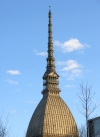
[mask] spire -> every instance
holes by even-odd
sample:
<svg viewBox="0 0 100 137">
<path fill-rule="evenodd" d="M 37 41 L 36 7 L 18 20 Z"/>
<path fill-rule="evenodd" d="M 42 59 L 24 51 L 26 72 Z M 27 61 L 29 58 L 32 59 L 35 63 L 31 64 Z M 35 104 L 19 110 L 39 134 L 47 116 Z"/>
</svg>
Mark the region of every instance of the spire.
<svg viewBox="0 0 100 137">
<path fill-rule="evenodd" d="M 54 53 L 53 48 L 53 44 L 52 40 L 53 42 L 52 38 L 53 40 L 52 35 L 52 17 L 51 8 L 50 10 L 51 6 L 49 6 L 49 12 L 48 16 L 49 18 L 48 31 L 48 51 L 47 64 L 47 71 L 50 72 L 55 72 L 55 67 L 54 63 L 55 59 L 53 56 L 53 51 Z"/>
<path fill-rule="evenodd" d="M 48 56 L 46 60 L 47 60 L 47 65 L 46 69 L 47 67 L 46 71 L 43 76 L 43 89 L 42 94 L 44 95 L 49 93 L 50 94 L 54 94 L 59 95 L 60 90 L 59 87 L 59 75 L 56 73 L 54 61 L 55 61 L 55 59 L 53 55 L 54 50 L 53 49 L 52 30 L 52 15 L 51 10 L 49 5 L 49 12 L 48 17 L 49 17 L 48 32 Z"/>
</svg>

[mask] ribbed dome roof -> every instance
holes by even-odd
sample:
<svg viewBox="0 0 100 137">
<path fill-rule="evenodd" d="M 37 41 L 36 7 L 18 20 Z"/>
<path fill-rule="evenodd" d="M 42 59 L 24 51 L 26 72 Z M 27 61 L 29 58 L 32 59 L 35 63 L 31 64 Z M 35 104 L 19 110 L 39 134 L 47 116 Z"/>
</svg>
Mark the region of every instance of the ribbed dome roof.
<svg viewBox="0 0 100 137">
<path fill-rule="evenodd" d="M 68 107 L 64 102 L 60 96 L 59 95 L 51 94 L 43 96 L 42 100 L 41 100 L 36 109 L 34 112 L 29 124 L 26 137 L 30 137 L 47 136 L 47 137 L 52 136 L 63 136 L 67 137 L 68 136 L 72 137 L 76 137 L 78 136 L 78 132 L 76 124 L 74 119 Z"/>
</svg>

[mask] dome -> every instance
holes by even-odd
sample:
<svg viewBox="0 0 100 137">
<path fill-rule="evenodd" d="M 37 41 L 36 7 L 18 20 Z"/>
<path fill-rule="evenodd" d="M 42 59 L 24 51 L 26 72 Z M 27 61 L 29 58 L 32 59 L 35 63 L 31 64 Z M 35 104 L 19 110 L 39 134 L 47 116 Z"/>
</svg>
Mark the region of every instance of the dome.
<svg viewBox="0 0 100 137">
<path fill-rule="evenodd" d="M 58 137 L 56 136 L 73 137 L 78 137 L 78 132 L 76 124 L 74 119 L 68 107 L 59 95 L 51 94 L 43 96 L 42 100 L 41 100 L 36 109 L 34 112 L 29 124 L 26 137 L 37 137 L 41 136 L 45 137 L 45 136 L 49 137 L 53 136 Z"/>
</svg>

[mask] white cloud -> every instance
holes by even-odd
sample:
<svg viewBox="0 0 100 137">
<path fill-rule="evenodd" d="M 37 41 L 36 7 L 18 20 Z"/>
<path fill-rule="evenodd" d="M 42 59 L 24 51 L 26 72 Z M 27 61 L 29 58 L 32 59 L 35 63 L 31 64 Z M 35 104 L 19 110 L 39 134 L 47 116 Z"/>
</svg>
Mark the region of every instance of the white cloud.
<svg viewBox="0 0 100 137">
<path fill-rule="evenodd" d="M 67 61 L 59 61 L 58 60 L 57 65 L 62 66 L 64 66 L 62 70 L 62 71 L 66 71 L 76 69 L 80 67 L 83 67 L 79 64 L 78 64 L 76 60 L 71 60 L 71 59 Z"/>
<path fill-rule="evenodd" d="M 46 56 L 47 54 L 47 52 L 37 52 L 36 55 L 42 56 Z"/>
<path fill-rule="evenodd" d="M 16 70 L 8 70 L 6 73 L 13 75 L 17 75 L 21 74 L 20 71 Z"/>
<path fill-rule="evenodd" d="M 28 104 L 37 104 L 37 102 L 33 101 L 29 100 L 31 101 L 27 101 Z"/>
<path fill-rule="evenodd" d="M 58 41 L 54 41 L 54 45 L 59 47 L 62 51 L 63 52 L 72 52 L 76 50 L 80 51 L 81 50 L 85 49 L 85 48 L 90 46 L 86 44 L 81 44 L 78 39 L 71 39 L 67 41 L 63 43 L 62 43 Z"/>
<path fill-rule="evenodd" d="M 60 66 L 60 70 L 62 75 L 64 76 L 68 76 L 67 77 L 68 80 L 72 80 L 76 77 L 78 77 L 82 76 L 82 67 L 84 67 L 75 60 L 69 60 L 67 61 L 59 61 L 58 60 L 57 65 Z"/>
<path fill-rule="evenodd" d="M 65 62 L 65 67 L 61 70 L 63 71 L 74 70 L 79 68 L 80 67 L 82 66 L 76 62 L 78 61 L 73 60 L 69 60 Z"/>
<path fill-rule="evenodd" d="M 18 111 L 15 109 L 8 109 L 8 112 L 11 113 L 16 113 Z"/>
<path fill-rule="evenodd" d="M 67 85 L 64 87 L 69 88 L 75 88 L 75 86 L 73 85 Z"/>
<path fill-rule="evenodd" d="M 6 82 L 8 82 L 10 84 L 17 84 L 19 83 L 12 80 L 6 80 Z"/>
<path fill-rule="evenodd" d="M 46 56 L 47 54 L 47 52 L 39 52 L 36 50 L 34 50 L 34 53 L 39 56 Z"/>
</svg>

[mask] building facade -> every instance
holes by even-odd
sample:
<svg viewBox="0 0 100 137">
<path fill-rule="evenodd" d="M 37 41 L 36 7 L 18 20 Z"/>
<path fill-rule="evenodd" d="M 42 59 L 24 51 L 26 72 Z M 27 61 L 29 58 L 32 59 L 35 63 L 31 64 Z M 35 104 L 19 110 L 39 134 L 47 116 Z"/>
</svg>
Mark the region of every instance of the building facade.
<svg viewBox="0 0 100 137">
<path fill-rule="evenodd" d="M 43 76 L 43 89 L 42 91 L 43 97 L 38 105 L 35 110 L 33 114 L 29 123 L 26 135 L 26 137 L 78 137 L 78 131 L 76 123 L 72 114 L 69 108 L 68 107 L 59 95 L 61 91 L 59 88 L 59 76 L 56 71 L 55 66 L 55 59 L 53 54 L 54 52 L 53 47 L 52 28 L 52 14 L 50 9 L 49 11 L 49 15 L 48 34 L 48 53 L 46 70 Z"/>
<path fill-rule="evenodd" d="M 98 117 L 88 120 L 88 127 L 89 133 L 89 137 L 100 137 L 100 117 Z"/>
</svg>

